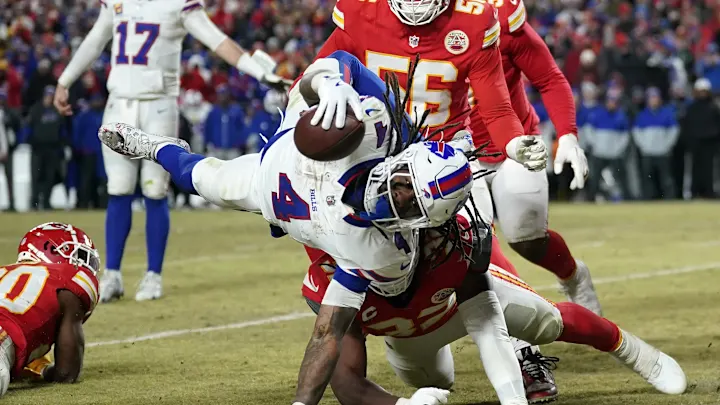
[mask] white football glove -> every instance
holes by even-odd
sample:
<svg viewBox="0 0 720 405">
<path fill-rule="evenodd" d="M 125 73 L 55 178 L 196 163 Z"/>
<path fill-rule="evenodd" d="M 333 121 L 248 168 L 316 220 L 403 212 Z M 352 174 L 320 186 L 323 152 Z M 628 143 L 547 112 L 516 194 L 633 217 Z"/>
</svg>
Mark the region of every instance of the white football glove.
<svg viewBox="0 0 720 405">
<path fill-rule="evenodd" d="M 456 149 L 462 150 L 464 152 L 470 152 L 474 150 L 474 145 L 471 133 L 466 130 L 460 130 L 455 134 L 450 142 L 448 142 L 449 145 Z"/>
<path fill-rule="evenodd" d="M 540 136 L 527 135 L 523 135 L 514 138 L 506 145 L 506 151 L 509 158 L 520 163 L 526 168 L 531 171 L 539 171 L 545 169 L 547 165 L 548 152 L 545 144 Z"/>
<path fill-rule="evenodd" d="M 400 398 L 395 405 L 438 405 L 447 403 L 450 392 L 447 390 L 436 388 L 429 387 L 425 388 L 421 388 L 416 391 L 410 399 Z"/>
<path fill-rule="evenodd" d="M 311 121 L 311 125 L 317 125 L 322 120 L 322 128 L 326 130 L 330 129 L 333 117 L 335 117 L 335 126 L 340 129 L 344 127 L 348 104 L 355 115 L 359 120 L 363 117 L 359 93 L 350 85 L 343 81 L 340 73 L 334 74 L 326 74 L 319 78 L 320 82 L 317 88 L 317 93 L 320 100 L 315 113 Z"/>
<path fill-rule="evenodd" d="M 585 181 L 589 171 L 587 159 L 583 150 L 579 145 L 576 135 L 572 134 L 567 134 L 560 137 L 558 141 L 558 146 L 554 162 L 554 173 L 557 175 L 561 173 L 565 163 L 570 163 L 574 176 L 570 186 L 570 190 L 581 189 L 584 187 Z"/>
</svg>

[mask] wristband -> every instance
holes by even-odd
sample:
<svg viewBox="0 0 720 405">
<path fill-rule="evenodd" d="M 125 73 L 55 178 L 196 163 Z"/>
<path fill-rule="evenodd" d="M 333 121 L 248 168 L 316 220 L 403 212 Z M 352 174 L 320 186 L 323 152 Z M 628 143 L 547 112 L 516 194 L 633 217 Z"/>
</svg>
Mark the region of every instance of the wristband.
<svg viewBox="0 0 720 405">
<path fill-rule="evenodd" d="M 246 52 L 240 56 L 236 65 L 236 68 L 240 71 L 251 76 L 259 81 L 261 81 L 263 77 L 266 73 L 265 69 L 254 59 Z"/>
</svg>

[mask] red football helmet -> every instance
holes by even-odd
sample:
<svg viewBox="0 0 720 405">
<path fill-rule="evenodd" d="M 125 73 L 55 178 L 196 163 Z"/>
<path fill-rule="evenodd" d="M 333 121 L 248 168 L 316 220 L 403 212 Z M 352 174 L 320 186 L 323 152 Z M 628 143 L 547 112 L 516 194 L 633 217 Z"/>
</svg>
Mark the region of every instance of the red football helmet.
<svg viewBox="0 0 720 405">
<path fill-rule="evenodd" d="M 53 222 L 38 225 L 25 234 L 18 248 L 18 261 L 28 261 L 50 263 L 66 263 L 85 268 L 96 274 L 100 266 L 100 257 L 92 241 L 85 232 L 68 224 Z"/>
</svg>

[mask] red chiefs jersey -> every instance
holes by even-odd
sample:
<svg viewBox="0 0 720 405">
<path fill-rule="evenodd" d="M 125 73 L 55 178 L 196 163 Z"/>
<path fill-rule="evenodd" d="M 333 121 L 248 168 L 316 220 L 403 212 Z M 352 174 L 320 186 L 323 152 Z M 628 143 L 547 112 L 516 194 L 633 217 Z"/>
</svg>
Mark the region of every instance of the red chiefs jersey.
<svg viewBox="0 0 720 405">
<path fill-rule="evenodd" d="M 530 25 L 526 23 L 526 11 L 522 0 L 494 0 L 494 4 L 498 11 L 498 19 L 501 25 L 500 47 L 503 69 L 513 108 L 524 128 L 524 134 L 535 135 L 539 134 L 539 119 L 527 96 L 523 82 L 523 73 L 540 93 L 558 135 L 577 134 L 575 106 L 571 88 L 563 74 L 557 66 L 552 55 L 544 42 Z M 469 120 L 476 146 L 488 141 L 493 141 L 482 116 L 474 109 Z M 493 145 L 486 151 L 491 152 L 504 152 L 504 146 Z M 489 162 L 498 162 L 504 160 L 504 156 L 482 158 Z"/>
<path fill-rule="evenodd" d="M 480 0 L 454 0 L 445 12 L 428 24 L 419 26 L 404 25 L 392 12 L 386 0 L 339 0 L 331 16 L 337 27 L 318 54 L 318 58 L 325 57 L 337 50 L 343 50 L 352 54 L 383 79 L 386 72 L 397 73 L 401 85 L 406 83 L 408 70 L 416 55 L 420 56 L 410 93 L 408 110 L 414 118 L 421 116 L 424 110 L 431 111 L 425 123 L 433 130 L 451 123 L 465 123 L 469 113 L 468 91 L 470 86 L 484 96 L 478 100 L 476 108 L 478 116 L 484 120 L 495 143 L 504 147 L 509 140 L 524 133 L 513 111 L 501 68 L 500 52 L 497 46 L 500 30 L 495 8 Z M 443 137 L 448 140 L 462 125 L 445 131 Z"/>
<path fill-rule="evenodd" d="M 458 305 L 454 292 L 463 282 L 470 264 L 462 258 L 459 252 L 455 251 L 448 260 L 434 269 L 430 269 L 425 266 L 418 268 L 413 284 L 417 283 L 412 298 L 406 306 L 396 307 L 389 299 L 369 291 L 357 317 L 365 333 L 378 336 L 392 336 L 398 338 L 405 338 L 421 336 L 440 328 L 456 314 Z M 317 303 L 321 302 L 335 270 L 333 260 L 326 254 L 311 265 L 303 283 L 302 292 L 304 297 Z M 534 293 L 534 290 L 519 278 L 514 267 L 504 255 L 494 234 L 489 272 L 494 278 L 511 283 Z"/>
<path fill-rule="evenodd" d="M 80 298 L 86 310 L 85 321 L 89 317 L 98 301 L 98 280 L 89 270 L 68 264 L 27 263 L 17 263 L 0 268 L 0 328 L 12 339 L 16 349 L 16 357 L 12 375 L 17 375 L 29 362 L 46 354 L 55 341 L 57 328 L 60 317 L 60 311 L 57 295 L 58 290 L 69 290 Z"/>
</svg>

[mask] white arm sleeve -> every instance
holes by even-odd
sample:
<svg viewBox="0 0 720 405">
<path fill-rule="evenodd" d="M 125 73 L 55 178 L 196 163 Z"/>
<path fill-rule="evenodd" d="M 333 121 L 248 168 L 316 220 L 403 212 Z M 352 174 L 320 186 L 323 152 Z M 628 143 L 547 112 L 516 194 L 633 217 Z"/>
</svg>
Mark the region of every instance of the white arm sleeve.
<svg viewBox="0 0 720 405">
<path fill-rule="evenodd" d="M 182 14 L 182 21 L 183 25 L 190 35 L 191 35 L 208 48 L 214 52 L 227 37 L 209 18 L 203 7 L 202 7 L 186 12 Z"/>
<path fill-rule="evenodd" d="M 344 286 L 334 279 L 330 283 L 326 291 L 322 301 L 323 305 L 354 308 L 359 310 L 363 304 L 366 294 L 365 292 L 359 293 L 351 290 Z"/>
<path fill-rule="evenodd" d="M 111 11 L 103 4 L 100 9 L 100 13 L 94 25 L 81 44 L 72 58 L 70 62 L 61 75 L 58 80 L 58 84 L 67 88 L 71 86 L 77 79 L 100 55 L 108 41 L 112 39 L 113 33 L 113 21 Z"/>
<path fill-rule="evenodd" d="M 479 349 L 481 360 L 488 378 L 496 391 L 501 405 L 527 405 L 521 371 L 510 339 L 499 299 L 494 291 L 485 291 L 459 305 L 458 310 L 468 333 Z"/>
</svg>

